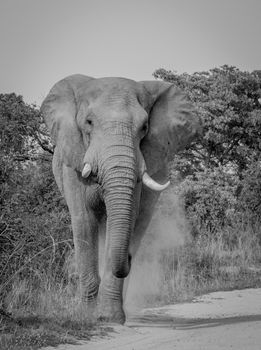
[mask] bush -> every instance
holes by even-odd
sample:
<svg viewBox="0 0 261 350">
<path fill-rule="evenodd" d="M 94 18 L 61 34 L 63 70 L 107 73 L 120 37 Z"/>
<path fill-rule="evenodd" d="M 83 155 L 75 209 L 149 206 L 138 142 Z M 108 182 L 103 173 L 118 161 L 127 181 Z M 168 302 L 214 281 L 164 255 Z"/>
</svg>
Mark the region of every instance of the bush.
<svg viewBox="0 0 261 350">
<path fill-rule="evenodd" d="M 237 210 L 243 213 L 244 220 L 248 220 L 248 222 L 253 222 L 255 225 L 257 221 L 261 221 L 261 165 L 259 160 L 254 160 L 249 168 L 243 173 L 243 177 L 240 186 L 238 198 Z"/>
<path fill-rule="evenodd" d="M 208 234 L 214 234 L 218 232 L 227 225 L 231 225 L 236 214 L 235 210 L 237 202 L 237 191 L 239 180 L 236 176 L 224 171 L 224 169 L 220 167 L 213 171 L 207 170 L 189 176 L 176 187 L 176 191 L 179 195 L 184 206 L 188 220 L 190 221 L 192 228 L 192 232 L 194 236 L 204 232 L 208 232 Z"/>
<path fill-rule="evenodd" d="M 48 275 L 50 279 L 61 281 L 67 277 L 63 270 L 66 256 L 71 251 L 73 246 L 70 225 L 70 219 L 67 207 L 54 181 L 50 163 L 43 162 L 39 164 L 29 162 L 22 168 L 13 171 L 8 184 L 2 190 L 4 193 L 1 219 L 0 252 L 0 278 L 1 282 L 0 291 L 2 295 L 8 292 L 13 281 L 25 277 L 38 282 L 44 275 Z"/>
</svg>

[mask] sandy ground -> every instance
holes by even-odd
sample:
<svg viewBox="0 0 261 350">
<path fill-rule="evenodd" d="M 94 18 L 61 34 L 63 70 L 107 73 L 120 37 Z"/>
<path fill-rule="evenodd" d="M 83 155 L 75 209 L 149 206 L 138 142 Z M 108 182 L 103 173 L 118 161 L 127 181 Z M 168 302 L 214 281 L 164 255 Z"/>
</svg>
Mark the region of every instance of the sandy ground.
<svg viewBox="0 0 261 350">
<path fill-rule="evenodd" d="M 169 350 L 173 349 L 186 350 L 202 350 L 231 349 L 244 350 L 248 349 L 261 350 L 261 289 L 247 289 L 224 292 L 217 292 L 209 294 L 196 298 L 190 303 L 172 305 L 156 308 L 144 309 L 134 315 L 130 315 L 125 326 L 114 326 L 114 331 L 104 338 L 93 339 L 80 345 L 63 345 L 58 347 L 59 350 L 113 350 L 117 349 L 132 350 Z M 50 350 L 54 348 L 44 348 Z"/>
</svg>

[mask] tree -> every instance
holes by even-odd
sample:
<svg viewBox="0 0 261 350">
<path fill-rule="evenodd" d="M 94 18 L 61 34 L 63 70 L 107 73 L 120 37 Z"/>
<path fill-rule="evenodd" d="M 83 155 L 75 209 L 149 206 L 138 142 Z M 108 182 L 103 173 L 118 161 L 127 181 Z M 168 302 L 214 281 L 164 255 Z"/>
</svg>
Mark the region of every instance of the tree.
<svg viewBox="0 0 261 350">
<path fill-rule="evenodd" d="M 225 65 L 206 72 L 197 72 L 190 75 L 186 73 L 180 74 L 163 69 L 159 69 L 154 72 L 155 78 L 170 82 L 185 90 L 195 105 L 197 112 L 201 117 L 203 129 L 202 136 L 197 139 L 191 147 L 175 157 L 171 167 L 172 177 L 176 183 L 176 190 L 179 194 L 186 210 L 187 216 L 191 223 L 194 233 L 208 232 L 212 235 L 227 227 L 245 220 L 250 224 L 256 225 L 261 219 L 261 206 L 260 202 L 261 184 L 260 180 L 261 146 L 261 71 L 243 72 L 232 66 Z"/>
<path fill-rule="evenodd" d="M 32 273 L 32 281 L 35 273 L 42 274 L 49 270 L 51 274 L 62 277 L 61 271 L 66 252 L 71 246 L 70 241 L 71 237 L 69 223 L 69 214 L 64 201 L 56 186 L 52 172 L 51 161 L 52 147 L 39 111 L 36 107 L 26 104 L 21 96 L 13 94 L 0 94 L 0 182 L 0 281 L 0 294 L 6 292 L 7 281 L 12 281 L 9 276 L 18 276 L 28 272 Z M 30 263 L 33 258 L 33 267 Z"/>
<path fill-rule="evenodd" d="M 261 77 L 258 71 L 250 73 L 241 71 L 235 67 L 225 65 L 219 68 L 214 68 L 207 72 L 197 72 L 190 75 L 186 73 L 180 75 L 174 72 L 159 69 L 154 72 L 154 77 L 173 83 L 185 90 L 190 97 L 194 102 L 203 124 L 203 137 L 198 139 L 191 149 L 186 151 L 183 154 L 190 165 L 190 170 L 195 171 L 222 166 L 226 166 L 241 175 L 243 171 L 247 169 L 253 158 L 259 159 L 261 148 L 261 106 L 259 100 L 261 96 Z"/>
<path fill-rule="evenodd" d="M 0 139 L 0 189 L 0 204 L 3 208 L 6 202 L 15 190 L 16 186 L 19 182 L 22 172 L 28 161 L 36 161 L 42 159 L 50 161 L 50 157 L 46 156 L 52 152 L 48 136 L 43 125 L 39 111 L 35 106 L 31 106 L 25 103 L 22 97 L 12 93 L 10 94 L 0 94 L 0 128 L 1 132 Z"/>
<path fill-rule="evenodd" d="M 26 104 L 21 96 L 20 97 L 13 93 L 9 94 L 0 94 L 0 122 L 1 136 L 0 140 L 1 150 L 1 156 L 5 155 L 10 157 L 14 160 L 24 160 L 33 159 L 36 154 L 39 154 L 39 147 L 51 154 L 53 153 L 50 144 L 49 139 L 41 118 L 39 110 L 34 106 Z"/>
</svg>

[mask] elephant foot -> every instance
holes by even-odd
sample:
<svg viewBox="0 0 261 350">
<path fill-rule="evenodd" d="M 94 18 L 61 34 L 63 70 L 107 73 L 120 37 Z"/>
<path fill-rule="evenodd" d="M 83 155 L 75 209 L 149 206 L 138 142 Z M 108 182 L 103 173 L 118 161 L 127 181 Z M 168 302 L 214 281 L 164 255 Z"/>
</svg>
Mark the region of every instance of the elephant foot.
<svg viewBox="0 0 261 350">
<path fill-rule="evenodd" d="M 108 303 L 100 305 L 99 310 L 98 316 L 98 320 L 101 322 L 111 323 L 124 324 L 126 320 L 126 316 L 121 304 L 113 302 Z"/>
</svg>

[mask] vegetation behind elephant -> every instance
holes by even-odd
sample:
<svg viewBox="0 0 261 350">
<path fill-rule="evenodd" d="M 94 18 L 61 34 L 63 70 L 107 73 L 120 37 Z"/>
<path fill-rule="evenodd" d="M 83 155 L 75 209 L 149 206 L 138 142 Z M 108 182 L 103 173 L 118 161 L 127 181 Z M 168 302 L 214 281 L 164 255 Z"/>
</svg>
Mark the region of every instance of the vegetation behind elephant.
<svg viewBox="0 0 261 350">
<path fill-rule="evenodd" d="M 188 145 L 200 130 L 200 123 L 191 103 L 180 90 L 171 84 L 157 81 L 136 82 L 132 80 L 121 78 L 104 78 L 96 79 L 81 75 L 74 75 L 61 80 L 53 87 L 43 103 L 41 109 L 55 146 L 53 161 L 53 170 L 56 181 L 67 202 L 71 217 L 77 265 L 79 274 L 82 301 L 88 305 L 89 312 L 95 311 L 97 298 L 99 294 L 99 314 L 102 319 L 121 323 L 125 321 L 122 292 L 124 279 L 130 271 L 131 259 L 135 254 L 152 216 L 153 209 L 160 192 L 168 186 L 169 182 L 162 184 L 168 179 L 167 164 L 174 154 Z M 106 216 L 106 245 L 104 274 L 100 280 L 98 264 L 98 236 L 100 224 Z"/>
</svg>

